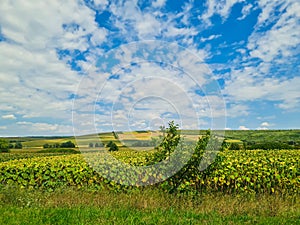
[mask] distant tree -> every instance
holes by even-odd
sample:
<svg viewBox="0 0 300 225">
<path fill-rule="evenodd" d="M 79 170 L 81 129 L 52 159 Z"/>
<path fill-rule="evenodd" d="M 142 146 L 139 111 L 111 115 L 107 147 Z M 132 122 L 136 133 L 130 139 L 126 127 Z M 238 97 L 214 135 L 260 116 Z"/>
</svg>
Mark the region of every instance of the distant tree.
<svg viewBox="0 0 300 225">
<path fill-rule="evenodd" d="M 46 142 L 43 146 L 43 148 L 50 148 L 50 145 L 47 143 Z"/>
<path fill-rule="evenodd" d="M 50 148 L 59 148 L 60 146 L 60 144 L 58 143 L 54 143 L 56 144 L 50 145 Z"/>
<path fill-rule="evenodd" d="M 118 151 L 119 150 L 118 147 L 114 142 L 111 141 L 105 146 L 109 148 L 109 151 Z"/>
<path fill-rule="evenodd" d="M 16 142 L 15 146 L 13 147 L 16 149 L 22 149 L 23 147 L 22 143 L 20 142 Z"/>
<path fill-rule="evenodd" d="M 7 140 L 5 139 L 0 139 L 0 152 L 9 152 L 9 144 Z"/>
<path fill-rule="evenodd" d="M 73 142 L 69 141 L 63 143 L 59 146 L 62 148 L 75 148 L 75 144 Z"/>
<path fill-rule="evenodd" d="M 118 134 L 114 131 L 112 131 L 112 133 L 115 139 L 119 139 L 119 138 Z"/>
<path fill-rule="evenodd" d="M 95 147 L 99 148 L 97 147 L 102 147 L 105 146 L 101 143 L 96 143 L 95 146 Z"/>
<path fill-rule="evenodd" d="M 9 149 L 15 148 L 13 147 L 15 146 L 11 143 L 9 143 Z"/>
<path fill-rule="evenodd" d="M 166 129 L 166 128 L 167 127 L 163 126 L 158 127 L 160 128 L 160 132 L 164 133 L 163 134 L 163 137 L 165 137 Z"/>
<path fill-rule="evenodd" d="M 93 148 L 94 147 L 94 144 L 93 143 L 89 143 L 89 145 L 88 145 L 90 148 Z M 96 147 L 96 146 L 95 146 Z"/>
</svg>

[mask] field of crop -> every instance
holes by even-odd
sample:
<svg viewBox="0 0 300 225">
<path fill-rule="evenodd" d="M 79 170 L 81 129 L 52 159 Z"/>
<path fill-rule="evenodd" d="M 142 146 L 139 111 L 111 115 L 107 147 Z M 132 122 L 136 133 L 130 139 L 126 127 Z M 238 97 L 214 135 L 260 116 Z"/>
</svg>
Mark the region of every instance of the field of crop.
<svg viewBox="0 0 300 225">
<path fill-rule="evenodd" d="M 220 154 L 223 158 L 222 162 L 218 163 L 211 169 L 209 174 L 204 172 L 195 178 L 195 180 L 183 180 L 180 187 L 180 191 L 196 190 L 200 192 L 204 191 L 223 191 L 227 193 L 244 192 L 267 193 L 295 193 L 300 194 L 300 164 L 298 159 L 300 154 L 298 150 L 274 151 L 266 151 L 259 150 L 255 151 L 235 151 L 221 152 Z M 0 184 L 19 185 L 25 188 L 41 188 L 52 189 L 63 186 L 72 186 L 81 187 L 88 186 L 103 187 L 107 185 L 113 188 L 114 186 L 119 190 L 122 186 L 105 179 L 95 172 L 87 163 L 82 155 L 72 155 L 32 157 L 16 160 L 7 160 L 7 155 L 0 155 L 0 161 L 6 161 L 0 164 Z M 143 166 L 145 159 L 152 153 L 146 152 L 119 151 L 111 154 L 116 158 L 126 163 L 137 166 Z M 105 161 L 106 166 L 101 169 L 117 176 L 122 176 L 122 171 L 113 162 Z M 86 157 L 99 159 L 104 153 L 89 153 Z M 160 184 L 165 186 L 168 180 Z M 96 163 L 104 163 L 100 159 Z M 154 178 L 149 175 L 147 179 Z M 152 176 L 158 176 L 161 174 L 156 174 Z M 122 180 L 122 177 L 116 178 Z"/>
<path fill-rule="evenodd" d="M 141 184 L 130 186 L 125 185 L 124 179 L 129 176 L 131 181 L 141 180 L 145 184 L 156 178 L 164 176 L 159 173 L 139 174 L 138 170 L 130 174 L 125 174 L 120 165 L 115 163 L 116 160 L 136 168 L 147 166 L 156 153 L 155 149 L 145 150 L 141 147 L 136 150 L 123 146 L 121 142 L 117 142 L 120 148 L 117 152 L 106 152 L 105 148 L 79 153 L 78 149 L 41 149 L 44 143 L 61 142 L 75 139 L 58 137 L 54 139 L 27 139 L 26 143 L 38 148 L 42 151 L 27 151 L 14 149 L 11 153 L 0 153 L 0 213 L 5 216 L 0 220 L 0 224 L 20 224 L 23 217 L 33 220 L 32 215 L 43 217 L 44 224 L 55 223 L 67 224 L 65 219 L 57 215 L 62 214 L 72 222 L 78 217 L 81 207 L 85 208 L 85 214 L 80 214 L 81 222 L 85 224 L 110 223 L 112 217 L 117 224 L 128 223 L 134 224 L 145 223 L 175 223 L 179 221 L 183 223 L 226 223 L 230 224 L 255 223 L 262 221 L 266 224 L 296 224 L 300 216 L 300 205 L 299 201 L 300 191 L 300 153 L 299 149 L 279 150 L 224 150 L 219 152 L 215 160 L 206 170 L 193 174 L 193 167 L 188 167 L 161 182 L 148 186 L 140 186 Z M 82 137 L 83 148 L 87 149 L 90 142 L 99 141 L 99 137 L 102 142 L 117 141 L 112 132 L 100 135 L 96 135 L 98 139 L 91 135 Z M 231 138 L 229 142 L 239 142 L 245 133 L 231 132 Z M 145 141 L 150 133 L 144 132 L 134 132 L 137 141 Z M 284 140 L 300 140 L 292 133 L 283 134 Z M 130 140 L 131 134 L 125 133 L 117 134 L 123 138 Z M 190 139 L 197 135 L 191 131 L 185 131 L 185 136 L 190 135 Z M 261 141 L 261 130 L 257 138 L 256 142 Z M 53 220 L 46 219 L 53 214 Z M 12 222 L 12 218 L 18 218 L 18 221 Z M 160 210 L 166 211 L 167 215 L 162 214 Z M 25 210 L 19 213 L 20 207 Z M 16 212 L 24 216 L 16 216 Z M 265 139 L 270 134 L 266 132 Z M 98 216 L 102 214 L 102 221 Z M 32 224 L 39 224 L 38 220 Z M 126 202 L 120 199 L 127 199 Z M 94 198 L 98 199 L 96 203 Z"/>
</svg>

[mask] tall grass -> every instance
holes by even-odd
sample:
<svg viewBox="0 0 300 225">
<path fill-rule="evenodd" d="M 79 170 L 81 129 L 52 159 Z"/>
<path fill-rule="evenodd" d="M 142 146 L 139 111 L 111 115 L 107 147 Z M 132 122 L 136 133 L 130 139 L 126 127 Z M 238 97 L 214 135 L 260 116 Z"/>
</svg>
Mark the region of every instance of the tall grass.
<svg viewBox="0 0 300 225">
<path fill-rule="evenodd" d="M 97 191 L 88 189 L 84 189 L 79 190 L 72 188 L 60 189 L 53 192 L 47 192 L 32 190 L 19 189 L 5 186 L 0 191 L 0 224 L 35 224 L 242 224 L 246 223 L 251 224 L 299 224 L 300 214 L 299 195 L 290 196 L 266 195 L 237 195 L 211 194 L 208 193 L 195 196 L 183 195 L 175 195 L 159 192 L 159 190 L 149 187 L 144 189 L 118 193 L 106 190 Z"/>
</svg>

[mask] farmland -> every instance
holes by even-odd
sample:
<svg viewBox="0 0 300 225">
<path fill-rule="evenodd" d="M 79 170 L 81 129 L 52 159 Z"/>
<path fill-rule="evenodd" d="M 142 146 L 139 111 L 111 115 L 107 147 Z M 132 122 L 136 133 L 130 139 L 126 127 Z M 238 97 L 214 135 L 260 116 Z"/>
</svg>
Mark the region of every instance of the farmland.
<svg viewBox="0 0 300 225">
<path fill-rule="evenodd" d="M 300 166 L 298 145 L 300 141 L 299 130 L 289 131 L 233 131 L 225 132 L 225 140 L 222 145 L 223 149 L 217 155 L 212 163 L 205 170 L 200 171 L 197 167 L 201 159 L 205 161 L 203 144 L 208 136 L 205 131 L 182 131 L 180 135 L 189 141 L 199 139 L 194 152 L 185 166 L 170 177 L 164 178 L 162 182 L 156 183 L 150 182 L 165 175 L 156 171 L 146 174 L 135 172 L 128 174 L 124 173 L 107 155 L 131 167 L 137 167 L 150 166 L 162 158 L 166 157 L 164 149 L 169 146 L 156 148 L 158 141 L 165 143 L 162 134 L 157 131 L 150 131 L 109 133 L 82 136 L 73 151 L 58 148 L 44 149 L 42 145 L 70 141 L 75 142 L 74 137 L 58 137 L 18 138 L 25 148 L 21 149 L 12 149 L 10 153 L 0 153 L 0 182 L 1 214 L 9 215 L 0 220 L 1 224 L 20 224 L 23 218 L 34 221 L 34 217 L 42 217 L 45 224 L 54 223 L 66 223 L 66 217 L 71 225 L 79 215 L 79 223 L 97 224 L 102 223 L 110 223 L 111 217 L 117 224 L 128 223 L 134 224 L 145 223 L 179 224 L 186 223 L 234 223 L 241 224 L 245 222 L 266 224 L 271 223 L 296 223 L 300 216 L 299 206 L 300 182 Z M 244 143 L 251 143 L 260 144 L 273 142 L 290 145 L 291 149 L 251 150 L 246 148 Z M 110 141 L 114 141 L 119 146 L 119 151 L 107 153 L 105 145 Z M 231 143 L 239 143 L 240 150 L 230 150 Z M 182 147 L 182 157 L 186 157 L 185 150 L 190 146 Z M 131 185 L 125 185 L 127 180 L 130 176 Z M 8 141 L 16 140 L 16 138 L 7 138 Z M 95 143 L 103 144 L 95 147 Z M 173 143 L 171 138 L 168 143 Z"/>
</svg>

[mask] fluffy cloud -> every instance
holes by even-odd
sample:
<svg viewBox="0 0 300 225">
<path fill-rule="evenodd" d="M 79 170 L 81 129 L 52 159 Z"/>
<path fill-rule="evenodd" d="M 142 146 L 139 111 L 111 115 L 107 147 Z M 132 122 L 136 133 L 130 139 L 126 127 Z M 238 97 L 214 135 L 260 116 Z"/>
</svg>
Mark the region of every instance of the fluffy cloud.
<svg viewBox="0 0 300 225">
<path fill-rule="evenodd" d="M 271 125 L 267 122 L 263 122 L 263 124 L 262 122 L 260 126 L 263 127 L 269 127 Z"/>
<path fill-rule="evenodd" d="M 245 126 L 241 125 L 240 127 L 239 125 L 239 130 L 248 130 L 250 129 Z"/>
<path fill-rule="evenodd" d="M 241 101 L 245 103 L 247 101 L 263 101 L 267 100 L 276 102 L 275 105 L 279 108 L 290 111 L 299 110 L 300 98 L 299 88 L 300 83 L 299 74 L 299 68 L 295 67 L 290 69 L 293 71 L 287 77 L 282 73 L 283 67 L 287 68 L 298 56 L 300 41 L 300 34 L 298 31 L 300 28 L 300 13 L 299 15 L 300 6 L 299 2 L 292 0 L 283 2 L 277 1 L 262 0 L 258 2 L 258 6 L 262 11 L 258 18 L 258 21 L 253 32 L 250 36 L 247 45 L 249 54 L 245 51 L 240 53 L 244 55 L 242 61 L 238 60 L 232 64 L 232 70 L 230 74 L 230 80 L 226 81 L 225 91 L 230 97 L 230 101 Z M 271 26 L 271 29 L 263 31 L 267 26 Z M 275 7 L 278 11 L 275 15 Z"/>
<path fill-rule="evenodd" d="M 10 115 L 3 115 L 2 118 L 3 119 L 15 120 L 17 118 L 12 114 L 8 114 Z"/>
<path fill-rule="evenodd" d="M 71 122 L 72 101 L 70 97 L 81 79 L 77 72 L 72 70 L 67 61 L 61 60 L 60 55 L 56 50 L 79 51 L 86 51 L 89 47 L 98 45 L 105 41 L 107 34 L 106 30 L 98 27 L 94 20 L 95 16 L 95 12 L 83 4 L 79 4 L 75 1 L 57 1 L 33 3 L 20 1 L 4 1 L 1 5 L 0 13 L 1 29 L 1 35 L 6 39 L 0 43 L 1 52 L 0 55 L 0 73 L 1 109 L 8 113 L 17 111 L 24 118 L 33 118 L 48 117 L 52 119 L 57 118 L 63 119 Z M 46 126 L 42 123 L 37 125 L 32 126 L 38 130 L 53 130 L 55 126 Z"/>
<path fill-rule="evenodd" d="M 192 126 L 197 110 L 199 124 L 209 126 L 208 118 L 213 114 L 217 118 L 225 115 L 224 98 L 227 102 L 227 114 L 229 118 L 248 116 L 254 111 L 250 103 L 257 101 L 272 101 L 276 107 L 284 112 L 299 111 L 300 99 L 299 91 L 300 81 L 299 76 L 300 68 L 296 66 L 299 59 L 300 33 L 300 3 L 296 0 L 259 0 L 256 4 L 248 3 L 243 0 L 207 1 L 203 10 L 196 8 L 193 1 L 182 4 L 176 12 L 167 10 L 169 1 L 161 0 L 151 1 L 144 9 L 137 0 L 130 2 L 99 0 L 85 2 L 68 0 L 63 2 L 56 0 L 48 2 L 27 2 L 19 1 L 3 1 L 0 10 L 0 92 L 0 108 L 3 120 L 17 118 L 4 118 L 9 115 L 27 120 L 35 119 L 31 122 L 8 125 L 6 120 L 1 125 L 9 130 L 23 129 L 31 127 L 31 132 L 67 132 L 72 122 L 72 98 L 76 97 L 73 115 L 77 115 L 81 124 L 80 130 L 87 133 L 93 124 L 104 129 L 111 129 L 111 118 L 113 117 L 118 126 L 127 123 L 126 112 L 132 110 L 136 121 L 132 120 L 132 125 L 140 128 L 148 127 L 152 120 L 163 121 L 162 116 L 167 120 L 176 118 L 176 111 L 185 111 L 179 114 Z M 257 22 L 247 39 L 232 44 L 231 52 L 223 51 L 224 46 L 228 45 L 221 30 L 215 33 L 213 19 L 215 15 L 220 16 L 222 25 L 231 16 L 233 6 L 239 2 L 242 6 L 238 21 L 243 22 L 256 10 L 260 10 Z M 163 42 L 153 45 L 160 54 L 156 54 L 141 46 L 137 46 L 141 50 L 134 52 L 126 46 L 121 47 L 114 57 L 109 57 L 109 47 L 141 40 L 158 40 L 176 43 L 168 49 L 158 48 Z M 214 64 L 206 65 L 205 61 L 215 55 L 231 58 L 227 64 L 217 65 L 224 71 L 217 76 L 209 69 L 216 69 Z M 212 92 L 211 85 L 215 87 L 214 78 L 221 78 L 226 81 L 222 87 L 225 98 Z M 101 25 L 97 18 L 104 10 L 109 16 L 106 21 L 111 27 Z M 164 104 L 158 100 L 142 99 L 148 95 L 157 96 L 173 104 Z M 214 53 L 212 43 L 219 48 Z M 206 97 L 201 93 L 206 86 Z M 184 51 L 177 46 L 183 46 L 188 48 Z M 137 61 L 142 58 L 149 63 Z M 168 68 L 162 64 L 171 65 L 172 69 Z M 98 117 L 91 117 L 95 111 Z M 134 60 L 137 66 L 130 65 Z M 60 122 L 68 125 L 59 126 Z M 109 111 L 113 105 L 115 110 Z M 133 106 L 140 106 L 138 110 Z"/>
</svg>

